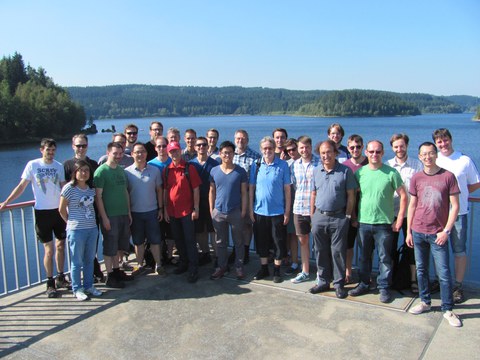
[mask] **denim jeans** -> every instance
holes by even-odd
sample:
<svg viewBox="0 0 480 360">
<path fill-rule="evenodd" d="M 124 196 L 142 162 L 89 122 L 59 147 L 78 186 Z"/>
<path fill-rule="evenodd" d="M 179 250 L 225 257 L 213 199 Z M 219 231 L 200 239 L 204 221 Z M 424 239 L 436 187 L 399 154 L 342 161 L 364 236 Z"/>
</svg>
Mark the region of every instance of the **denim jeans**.
<svg viewBox="0 0 480 360">
<path fill-rule="evenodd" d="M 462 215 L 458 215 L 451 232 L 450 238 L 449 238 L 454 256 L 466 256 L 467 227 L 468 222 L 467 218 L 467 214 Z"/>
<path fill-rule="evenodd" d="M 197 244 L 195 234 L 194 222 L 190 213 L 189 215 L 179 218 L 175 218 L 171 217 L 170 220 L 171 229 L 180 258 L 180 267 L 188 267 L 188 271 L 191 273 L 198 273 L 198 255 Z"/>
<path fill-rule="evenodd" d="M 370 277 L 372 269 L 372 259 L 373 247 L 374 243 L 377 250 L 379 258 L 379 273 L 377 279 L 377 289 L 388 289 L 391 283 L 392 269 L 391 251 L 393 243 L 393 232 L 390 224 L 370 224 L 360 223 L 358 230 L 358 238 L 360 249 L 360 281 L 366 284 L 370 284 Z"/>
<path fill-rule="evenodd" d="M 448 242 L 441 246 L 435 244 L 436 234 L 424 234 L 413 231 L 414 250 L 417 270 L 417 276 L 419 288 L 419 293 L 421 300 L 427 304 L 431 303 L 429 276 L 429 259 L 431 250 L 439 280 L 440 285 L 441 307 L 442 311 L 452 310 L 453 306 L 453 301 L 451 275 L 449 265 L 449 255 Z"/>
<path fill-rule="evenodd" d="M 96 253 L 96 248 L 98 232 L 98 227 L 93 228 L 72 230 L 67 230 L 67 237 L 69 244 L 71 255 L 71 269 L 72 287 L 73 293 L 82 287 L 81 276 L 82 267 L 83 269 L 83 289 L 90 289 L 93 285 L 94 261 Z"/>
</svg>

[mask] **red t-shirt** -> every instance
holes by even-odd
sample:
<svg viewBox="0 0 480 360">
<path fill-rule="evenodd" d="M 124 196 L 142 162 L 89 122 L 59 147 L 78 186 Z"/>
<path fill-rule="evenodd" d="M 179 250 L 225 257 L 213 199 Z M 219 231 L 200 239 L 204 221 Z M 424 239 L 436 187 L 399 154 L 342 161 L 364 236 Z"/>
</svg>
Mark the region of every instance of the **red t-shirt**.
<svg viewBox="0 0 480 360">
<path fill-rule="evenodd" d="M 193 189 L 199 187 L 202 182 L 194 166 L 188 163 L 189 171 L 190 185 L 189 181 L 185 175 L 185 171 L 186 161 L 181 160 L 178 166 L 175 166 L 173 162 L 169 164 L 168 169 L 169 167 L 168 179 L 165 180 L 165 186 L 167 205 L 167 212 L 170 217 L 178 218 L 186 216 L 192 213 L 194 205 L 193 194 Z M 164 169 L 164 174 L 166 173 L 166 169 Z"/>
<path fill-rule="evenodd" d="M 442 168 L 440 171 L 433 175 L 428 175 L 423 171 L 414 174 L 411 180 L 409 192 L 412 196 L 417 196 L 417 204 L 412 223 L 412 229 L 417 232 L 425 234 L 437 234 L 443 230 L 448 220 L 448 216 L 450 208 L 450 203 L 449 196 L 461 193 L 460 192 L 456 178 L 452 173 Z"/>
</svg>

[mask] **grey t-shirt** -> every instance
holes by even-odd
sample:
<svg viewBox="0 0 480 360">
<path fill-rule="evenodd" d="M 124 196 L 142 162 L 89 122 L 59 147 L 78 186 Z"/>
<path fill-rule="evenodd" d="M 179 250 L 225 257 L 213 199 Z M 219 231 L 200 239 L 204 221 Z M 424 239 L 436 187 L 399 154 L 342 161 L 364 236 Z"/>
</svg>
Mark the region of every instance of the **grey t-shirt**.
<svg viewBox="0 0 480 360">
<path fill-rule="evenodd" d="M 158 208 L 157 195 L 157 188 L 162 186 L 162 178 L 160 170 L 156 167 L 149 164 L 142 170 L 137 169 L 135 164 L 125 168 L 125 174 L 127 178 L 127 188 L 130 195 L 130 206 L 132 212 L 147 212 L 159 209 Z"/>
</svg>

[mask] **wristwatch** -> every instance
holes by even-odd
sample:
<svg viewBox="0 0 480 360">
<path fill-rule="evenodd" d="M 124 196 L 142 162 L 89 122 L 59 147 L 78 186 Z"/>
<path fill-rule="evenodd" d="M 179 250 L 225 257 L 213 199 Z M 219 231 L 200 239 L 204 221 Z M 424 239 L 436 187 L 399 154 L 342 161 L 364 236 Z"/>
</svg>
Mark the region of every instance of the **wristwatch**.
<svg viewBox="0 0 480 360">
<path fill-rule="evenodd" d="M 444 229 L 443 232 L 444 232 L 448 235 L 452 234 L 451 233 L 451 231 L 446 229 Z"/>
</svg>

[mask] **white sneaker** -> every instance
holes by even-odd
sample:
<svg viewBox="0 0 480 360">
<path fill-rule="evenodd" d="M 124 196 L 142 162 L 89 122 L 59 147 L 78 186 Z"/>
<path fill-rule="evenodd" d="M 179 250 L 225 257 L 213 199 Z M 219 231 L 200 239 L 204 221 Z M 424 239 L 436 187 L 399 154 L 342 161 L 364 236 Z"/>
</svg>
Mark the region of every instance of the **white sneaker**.
<svg viewBox="0 0 480 360">
<path fill-rule="evenodd" d="M 85 301 L 89 299 L 88 295 L 84 292 L 83 288 L 81 288 L 74 292 L 74 296 L 75 296 L 77 300 L 81 301 Z"/>
<path fill-rule="evenodd" d="M 103 293 L 103 292 L 97 289 L 93 286 L 90 288 L 85 290 L 84 293 L 88 295 L 95 296 L 93 297 L 98 297 L 102 295 Z"/>
<path fill-rule="evenodd" d="M 462 322 L 458 316 L 454 313 L 452 311 L 448 311 L 447 309 L 443 315 L 444 318 L 448 321 L 450 325 L 456 327 L 460 327 L 462 326 Z"/>
<path fill-rule="evenodd" d="M 305 272 L 301 272 L 293 279 L 291 279 L 291 282 L 294 284 L 296 284 L 310 280 L 309 279 L 309 274 L 303 273 Z"/>
<path fill-rule="evenodd" d="M 410 309 L 409 308 L 409 313 L 416 315 L 420 314 L 427 311 L 430 311 L 432 305 L 424 303 L 423 301 L 418 304 Z"/>
</svg>

